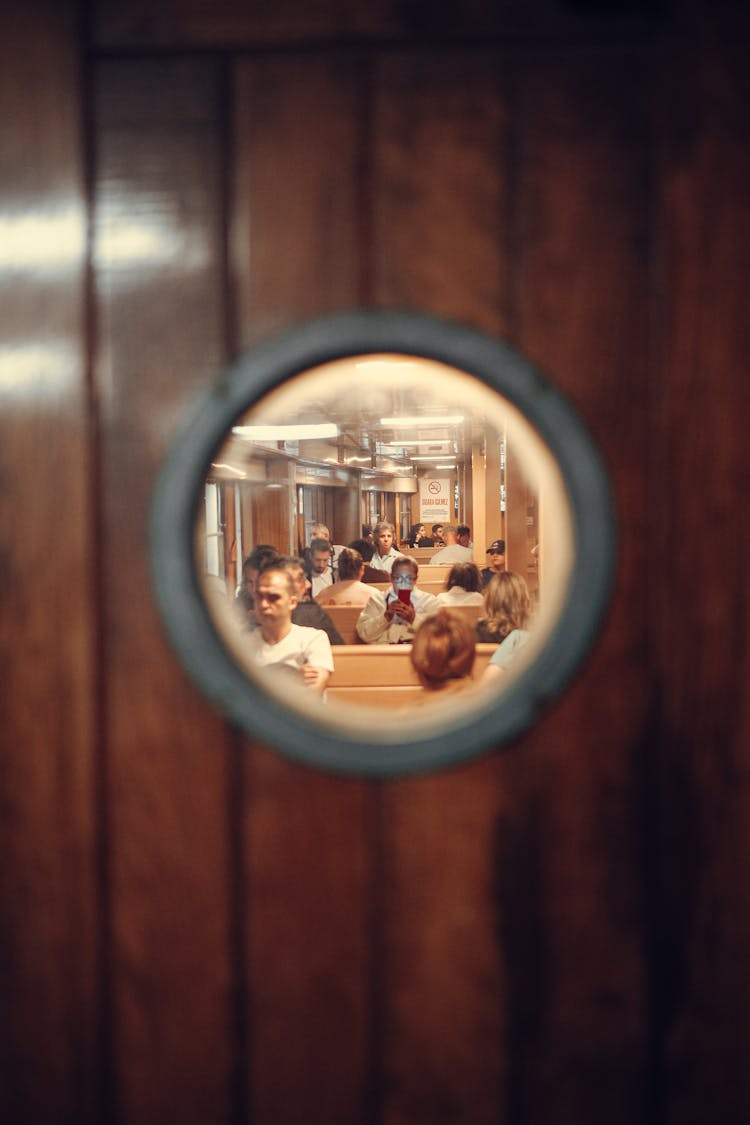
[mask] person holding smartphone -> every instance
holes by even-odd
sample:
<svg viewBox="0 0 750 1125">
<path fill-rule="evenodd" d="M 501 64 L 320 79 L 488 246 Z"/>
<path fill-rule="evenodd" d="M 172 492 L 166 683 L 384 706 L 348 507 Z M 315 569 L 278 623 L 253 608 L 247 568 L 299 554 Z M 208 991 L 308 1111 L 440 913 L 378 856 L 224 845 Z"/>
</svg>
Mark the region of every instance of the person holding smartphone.
<svg viewBox="0 0 750 1125">
<path fill-rule="evenodd" d="M 364 643 L 411 643 L 417 629 L 421 622 L 440 608 L 437 597 L 417 588 L 418 565 L 414 559 L 403 556 L 394 560 L 391 572 L 391 588 L 386 591 L 376 591 L 362 611 L 356 625 L 357 634 Z"/>
</svg>

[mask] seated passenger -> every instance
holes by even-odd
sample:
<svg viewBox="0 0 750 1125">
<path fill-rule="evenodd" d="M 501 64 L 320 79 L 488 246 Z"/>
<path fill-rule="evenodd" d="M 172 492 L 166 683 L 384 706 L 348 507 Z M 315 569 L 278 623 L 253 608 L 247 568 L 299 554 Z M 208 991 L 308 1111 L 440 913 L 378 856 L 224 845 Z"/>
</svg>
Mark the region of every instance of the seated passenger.
<svg viewBox="0 0 750 1125">
<path fill-rule="evenodd" d="M 393 524 L 387 521 L 380 521 L 375 526 L 374 533 L 375 552 L 372 557 L 370 565 L 375 569 L 390 573 L 395 560 L 405 557 L 393 546 L 395 531 Z M 385 576 L 384 581 L 389 580 Z"/>
<path fill-rule="evenodd" d="M 343 548 L 339 556 L 338 571 L 338 580 L 317 595 L 315 601 L 321 605 L 365 605 L 375 591 L 372 586 L 362 582 L 365 566 L 361 553 L 350 548 Z"/>
<path fill-rule="evenodd" d="M 492 542 L 487 549 L 487 555 L 488 565 L 481 570 L 482 584 L 485 589 L 487 587 L 492 577 L 496 574 L 505 571 L 505 540 L 499 539 Z"/>
<path fill-rule="evenodd" d="M 476 637 L 474 628 L 460 615 L 442 607 L 438 612 L 424 620 L 416 631 L 410 654 L 410 659 L 423 688 L 431 692 L 444 692 L 461 690 L 473 683 L 472 676 L 476 653 Z"/>
<path fill-rule="evenodd" d="M 481 577 L 478 567 L 473 563 L 456 563 L 451 569 L 446 584 L 446 590 L 437 595 L 437 600 L 442 606 L 471 605 L 481 605 L 485 602 L 481 587 Z"/>
<path fill-rule="evenodd" d="M 518 653 L 527 643 L 531 634 L 525 630 L 517 629 L 510 632 L 490 658 L 482 677 L 482 683 L 493 682 L 500 678 L 514 661 Z"/>
<path fill-rule="evenodd" d="M 303 557 L 307 563 L 309 560 L 309 556 L 313 539 L 322 539 L 329 543 L 331 569 L 336 576 L 338 556 L 343 548 L 342 544 L 332 543 L 331 534 L 328 526 L 322 523 L 316 523 L 311 527 L 310 543 L 310 547 L 306 548 Z"/>
<path fill-rule="evenodd" d="M 296 583 L 288 570 L 271 563 L 258 576 L 255 588 L 255 612 L 259 625 L 247 638 L 248 651 L 257 664 L 291 676 L 301 685 L 318 694 L 323 693 L 334 666 L 330 643 L 324 630 L 293 624 L 292 614 L 297 605 Z"/>
<path fill-rule="evenodd" d="M 377 569 L 370 565 L 373 556 L 375 552 L 375 548 L 372 542 L 364 538 L 349 543 L 348 547 L 360 553 L 364 561 L 364 572 L 361 579 L 362 583 L 384 583 L 389 581 L 389 574 L 384 572 L 382 569 Z"/>
<path fill-rule="evenodd" d="M 429 565 L 441 565 L 473 561 L 473 551 L 467 547 L 461 545 L 458 541 L 457 527 L 453 525 L 445 525 L 442 530 L 442 537 L 444 545 L 441 549 L 437 550 L 429 561 Z"/>
<path fill-rule="evenodd" d="M 426 536 L 425 525 L 421 523 L 411 525 L 410 534 L 408 540 L 408 544 L 411 549 L 420 546 L 426 547 L 433 546 L 433 540 Z"/>
<path fill-rule="evenodd" d="M 364 643 L 410 643 L 418 627 L 425 618 L 439 609 L 439 603 L 434 595 L 419 590 L 416 586 L 418 566 L 414 560 L 403 555 L 393 562 L 391 574 L 391 589 L 386 591 L 376 590 L 360 614 L 356 627 L 357 634 Z"/>
<path fill-rule="evenodd" d="M 323 630 L 327 635 L 332 645 L 342 645 L 344 641 L 332 619 L 321 606 L 310 598 L 310 582 L 305 570 L 303 560 L 296 556 L 280 556 L 273 561 L 273 565 L 284 569 L 290 574 L 295 585 L 297 604 L 292 613 L 292 620 L 294 624 Z"/>
<path fill-rule="evenodd" d="M 257 627 L 257 622 L 253 614 L 253 597 L 255 586 L 259 572 L 267 563 L 278 556 L 278 551 L 276 547 L 265 544 L 259 544 L 248 555 L 243 563 L 241 584 L 236 591 L 234 605 L 243 628 L 248 629 L 253 629 Z"/>
<path fill-rule="evenodd" d="M 471 528 L 467 525 L 457 525 L 457 540 L 460 545 L 469 548 L 473 551 L 473 542 L 471 538 Z"/>
<path fill-rule="evenodd" d="M 502 571 L 493 576 L 485 592 L 485 616 L 478 621 L 476 627 L 478 640 L 482 642 L 493 642 L 501 644 L 514 632 L 521 632 L 524 637 L 516 638 L 508 647 L 514 651 L 516 647 L 528 639 L 528 626 L 531 616 L 531 599 L 527 584 L 523 576 L 515 572 Z"/>
<path fill-rule="evenodd" d="M 330 542 L 322 538 L 313 538 L 303 563 L 307 575 L 312 584 L 312 595 L 316 596 L 324 589 L 332 585 L 335 579 L 334 574 L 333 554 Z"/>
</svg>

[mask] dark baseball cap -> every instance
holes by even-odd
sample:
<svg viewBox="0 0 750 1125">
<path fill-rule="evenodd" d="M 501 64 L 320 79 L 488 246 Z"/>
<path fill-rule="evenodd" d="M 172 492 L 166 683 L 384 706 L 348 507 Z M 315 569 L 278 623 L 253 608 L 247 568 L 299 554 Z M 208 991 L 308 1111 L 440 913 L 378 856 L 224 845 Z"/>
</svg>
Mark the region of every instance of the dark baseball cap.
<svg viewBox="0 0 750 1125">
<path fill-rule="evenodd" d="M 505 541 L 501 539 L 493 541 L 487 549 L 487 553 L 495 553 L 504 555 L 506 550 Z"/>
</svg>

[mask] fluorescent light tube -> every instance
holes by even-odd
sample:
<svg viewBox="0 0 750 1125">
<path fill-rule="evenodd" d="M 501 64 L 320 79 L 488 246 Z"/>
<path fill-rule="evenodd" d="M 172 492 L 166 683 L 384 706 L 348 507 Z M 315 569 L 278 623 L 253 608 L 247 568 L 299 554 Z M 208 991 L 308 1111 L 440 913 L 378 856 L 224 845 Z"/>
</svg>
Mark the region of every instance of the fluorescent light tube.
<svg viewBox="0 0 750 1125">
<path fill-rule="evenodd" d="M 248 440 L 263 441 L 291 441 L 317 438 L 321 439 L 339 436 L 339 429 L 337 425 L 332 423 L 322 423 L 318 424 L 260 425 L 237 426 L 232 428 L 232 435 Z"/>
<path fill-rule="evenodd" d="M 380 419 L 380 424 L 384 426 L 388 426 L 396 428 L 403 428 L 415 426 L 442 425 L 453 425 L 458 424 L 464 421 L 464 416 L 460 415 L 453 415 L 449 416 L 420 416 L 384 417 Z"/>
</svg>

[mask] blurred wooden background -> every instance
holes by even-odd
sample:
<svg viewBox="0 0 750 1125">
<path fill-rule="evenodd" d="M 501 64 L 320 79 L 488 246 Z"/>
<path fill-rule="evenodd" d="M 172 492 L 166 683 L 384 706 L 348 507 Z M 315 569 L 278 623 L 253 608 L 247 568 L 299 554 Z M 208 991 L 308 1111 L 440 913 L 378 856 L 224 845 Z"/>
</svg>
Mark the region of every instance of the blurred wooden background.
<svg viewBox="0 0 750 1125">
<path fill-rule="evenodd" d="M 0 574 L 2 578 L 0 824 L 0 1118 L 9 1125 L 43 1123 L 469 1125 L 696 1125 L 750 1121 L 750 807 L 745 493 L 750 467 L 746 423 L 750 321 L 745 290 L 750 262 L 748 19 L 734 3 L 547 0 L 245 2 L 8 0 L 0 15 Z M 455 317 L 502 335 L 552 375 L 579 409 L 603 452 L 614 481 L 622 534 L 616 595 L 601 639 L 569 693 L 518 743 L 451 772 L 384 783 L 337 778 L 300 767 L 234 734 L 195 692 L 166 646 L 150 597 L 145 523 L 156 474 L 187 403 L 237 351 L 309 316 L 356 305 L 415 308 Z"/>
</svg>

